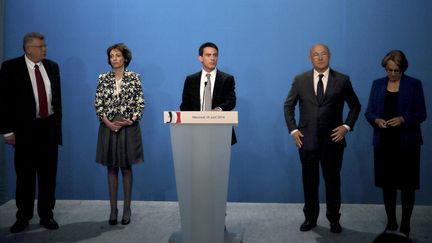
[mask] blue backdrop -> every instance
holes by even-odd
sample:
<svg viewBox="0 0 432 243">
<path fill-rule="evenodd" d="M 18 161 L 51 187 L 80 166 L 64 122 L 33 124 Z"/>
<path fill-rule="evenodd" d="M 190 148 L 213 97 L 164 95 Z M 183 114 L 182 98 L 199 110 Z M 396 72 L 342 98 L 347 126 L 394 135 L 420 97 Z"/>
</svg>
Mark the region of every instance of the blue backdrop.
<svg viewBox="0 0 432 243">
<path fill-rule="evenodd" d="M 386 74 L 380 64 L 382 58 L 390 49 L 402 49 L 411 63 L 407 73 L 423 81 L 428 111 L 432 112 L 430 99 L 432 95 L 430 59 L 432 55 L 432 0 L 365 0 L 361 1 L 325 0 L 288 1 L 284 0 L 221 0 L 217 1 L 189 0 L 146 1 L 130 0 L 59 1 L 55 0 L 11 0 L 5 2 L 5 59 L 22 55 L 22 38 L 26 32 L 39 31 L 45 35 L 48 46 L 48 57 L 58 62 L 61 67 L 64 122 L 64 146 L 60 148 L 57 195 L 59 199 L 107 199 L 106 169 L 95 162 L 95 152 L 98 123 L 93 106 L 98 74 L 109 70 L 105 49 L 113 43 L 125 42 L 134 53 L 130 69 L 141 74 L 146 103 L 145 113 L 141 123 L 145 154 L 145 163 L 134 167 L 133 200 L 176 200 L 175 178 L 171 150 L 169 129 L 162 121 L 163 110 L 178 110 L 185 76 L 200 69 L 197 50 L 200 44 L 206 41 L 213 41 L 219 45 L 219 68 L 235 76 L 238 102 L 236 109 L 239 113 L 238 144 L 233 146 L 228 197 L 229 201 L 253 202 L 303 202 L 300 164 L 297 151 L 287 130 L 283 114 L 283 105 L 294 75 L 312 68 L 308 57 L 309 48 L 316 42 L 327 43 L 332 52 L 331 66 L 337 70 L 349 74 L 363 107 L 361 115 L 354 131 L 348 135 L 342 173 L 343 203 L 381 203 L 381 191 L 374 187 L 371 136 L 373 132 L 363 116 L 372 80 Z M 425 142 L 422 152 L 421 173 L 421 187 L 417 195 L 417 204 L 432 204 L 431 122 L 429 118 L 422 126 Z M 13 150 L 7 147 L 7 161 L 9 196 L 14 198 Z"/>
</svg>

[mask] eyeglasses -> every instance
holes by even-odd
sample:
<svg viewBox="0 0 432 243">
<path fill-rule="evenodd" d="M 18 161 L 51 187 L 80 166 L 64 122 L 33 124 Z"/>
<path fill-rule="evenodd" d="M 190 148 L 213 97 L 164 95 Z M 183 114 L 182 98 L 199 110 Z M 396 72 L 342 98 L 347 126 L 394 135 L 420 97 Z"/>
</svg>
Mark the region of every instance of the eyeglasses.
<svg viewBox="0 0 432 243">
<path fill-rule="evenodd" d="M 317 59 L 324 58 L 328 56 L 328 53 L 326 52 L 319 53 L 315 52 L 313 53 L 312 54 L 312 58 Z"/>
<path fill-rule="evenodd" d="M 27 47 L 35 47 L 40 49 L 45 48 L 47 48 L 47 45 L 45 44 L 43 45 L 30 45 Z"/>
<path fill-rule="evenodd" d="M 386 72 L 390 74 L 394 73 L 395 74 L 401 73 L 400 72 L 400 70 L 398 69 L 386 69 Z"/>
</svg>

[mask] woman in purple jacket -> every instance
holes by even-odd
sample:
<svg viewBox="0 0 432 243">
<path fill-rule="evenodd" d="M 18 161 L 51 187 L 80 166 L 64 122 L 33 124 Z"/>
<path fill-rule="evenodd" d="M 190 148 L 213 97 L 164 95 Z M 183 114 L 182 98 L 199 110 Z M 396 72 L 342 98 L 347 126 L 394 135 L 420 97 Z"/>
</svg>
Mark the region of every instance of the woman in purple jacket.
<svg viewBox="0 0 432 243">
<path fill-rule="evenodd" d="M 373 136 L 374 156 L 375 185 L 382 188 L 385 208 L 388 222 L 385 231 L 395 231 L 399 228 L 396 217 L 396 208 L 397 190 L 401 190 L 402 212 L 402 217 L 399 231 L 408 237 L 410 230 L 410 220 L 415 201 L 415 190 L 420 188 L 420 148 L 423 143 L 420 125 L 426 118 L 426 109 L 422 85 L 421 81 L 404 74 L 408 66 L 408 62 L 403 52 L 399 50 L 392 50 L 382 59 L 382 66 L 386 69 L 387 76 L 374 81 L 371 90 L 367 110 L 365 114 L 366 118 L 374 130 Z"/>
</svg>

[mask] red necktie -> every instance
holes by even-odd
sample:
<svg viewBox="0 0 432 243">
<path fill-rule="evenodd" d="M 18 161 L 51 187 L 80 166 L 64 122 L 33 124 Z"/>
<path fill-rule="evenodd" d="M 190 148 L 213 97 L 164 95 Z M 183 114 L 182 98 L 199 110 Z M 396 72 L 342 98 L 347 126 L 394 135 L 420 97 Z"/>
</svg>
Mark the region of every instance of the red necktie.
<svg viewBox="0 0 432 243">
<path fill-rule="evenodd" d="M 39 116 L 40 118 L 44 118 L 48 116 L 48 110 L 47 97 L 44 82 L 38 65 L 35 65 L 35 74 L 37 86 L 38 95 L 39 107 Z"/>
</svg>

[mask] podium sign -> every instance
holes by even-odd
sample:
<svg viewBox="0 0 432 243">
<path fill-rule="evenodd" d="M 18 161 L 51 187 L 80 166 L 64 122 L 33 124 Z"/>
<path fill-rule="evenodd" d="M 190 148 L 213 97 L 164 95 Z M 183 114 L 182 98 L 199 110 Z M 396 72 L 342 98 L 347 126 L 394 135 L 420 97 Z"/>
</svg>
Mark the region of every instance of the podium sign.
<svg viewBox="0 0 432 243">
<path fill-rule="evenodd" d="M 196 243 L 203 243 L 242 242 L 240 241 L 228 240 L 230 234 L 224 231 L 227 194 L 231 147 L 232 126 L 238 124 L 237 112 L 183 112 L 165 111 L 164 116 L 164 122 L 170 124 L 171 139 L 180 212 L 181 224 L 181 232 L 172 234 L 169 242 Z"/>
<path fill-rule="evenodd" d="M 221 124 L 238 125 L 238 113 L 235 111 L 224 112 L 202 111 L 180 111 L 182 112 L 176 111 L 164 111 L 164 123 L 181 124 Z"/>
</svg>

